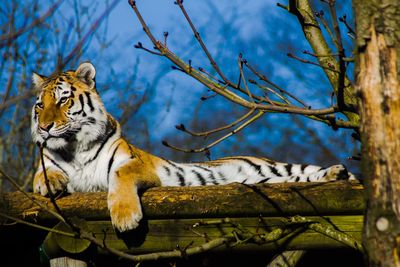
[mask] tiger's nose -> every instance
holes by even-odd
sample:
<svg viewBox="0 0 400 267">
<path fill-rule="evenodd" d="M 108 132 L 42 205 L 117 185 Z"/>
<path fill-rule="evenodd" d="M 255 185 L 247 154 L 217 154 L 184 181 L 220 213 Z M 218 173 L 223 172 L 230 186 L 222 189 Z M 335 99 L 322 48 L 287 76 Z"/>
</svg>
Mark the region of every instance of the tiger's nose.
<svg viewBox="0 0 400 267">
<path fill-rule="evenodd" d="M 47 132 L 53 127 L 54 123 L 55 122 L 50 122 L 52 123 L 44 123 L 39 126 L 42 130 Z"/>
</svg>

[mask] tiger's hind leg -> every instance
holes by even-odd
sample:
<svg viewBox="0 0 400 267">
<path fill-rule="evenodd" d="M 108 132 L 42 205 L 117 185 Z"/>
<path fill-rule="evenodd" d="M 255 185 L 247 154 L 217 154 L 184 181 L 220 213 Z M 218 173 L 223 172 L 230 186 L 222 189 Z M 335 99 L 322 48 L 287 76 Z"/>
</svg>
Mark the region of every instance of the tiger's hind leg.
<svg viewBox="0 0 400 267">
<path fill-rule="evenodd" d="M 320 181 L 324 181 L 341 180 L 356 180 L 355 176 L 347 170 L 347 169 L 344 165 L 338 164 L 340 165 L 334 165 L 325 169 L 326 170 L 326 174 L 321 177 Z"/>
<path fill-rule="evenodd" d="M 327 168 L 320 169 L 316 171 L 312 172 L 303 173 L 295 174 L 287 176 L 278 176 L 262 179 L 257 183 L 274 183 L 297 182 L 325 182 L 339 180 L 357 180 L 353 174 L 347 171 L 346 167 L 343 165 L 334 165 Z"/>
<path fill-rule="evenodd" d="M 356 180 L 356 179 L 352 173 L 348 172 L 348 171 L 344 165 L 338 164 L 340 165 L 335 165 L 310 173 L 306 173 L 289 178 L 289 182 L 325 182 L 339 180 Z"/>
</svg>

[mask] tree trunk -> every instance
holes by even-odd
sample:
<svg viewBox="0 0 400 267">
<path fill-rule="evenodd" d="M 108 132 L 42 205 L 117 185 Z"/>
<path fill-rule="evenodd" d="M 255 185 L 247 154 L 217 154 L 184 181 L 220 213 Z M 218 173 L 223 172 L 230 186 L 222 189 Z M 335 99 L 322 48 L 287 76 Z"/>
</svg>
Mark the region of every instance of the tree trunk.
<svg viewBox="0 0 400 267">
<path fill-rule="evenodd" d="M 399 86 L 400 22 L 400 2 L 396 0 L 353 0 L 356 15 L 357 35 L 357 47 L 358 53 L 356 73 L 356 87 L 359 98 L 359 104 L 361 119 L 361 127 L 363 166 L 363 176 L 371 179 L 366 180 L 367 202 L 367 209 L 365 221 L 364 242 L 370 266 L 400 266 L 400 139 L 400 90 Z"/>
</svg>

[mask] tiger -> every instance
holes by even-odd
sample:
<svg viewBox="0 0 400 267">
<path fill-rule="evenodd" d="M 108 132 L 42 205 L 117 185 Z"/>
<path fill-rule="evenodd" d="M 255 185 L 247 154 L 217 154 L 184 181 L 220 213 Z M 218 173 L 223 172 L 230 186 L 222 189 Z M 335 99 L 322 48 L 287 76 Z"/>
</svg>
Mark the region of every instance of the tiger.
<svg viewBox="0 0 400 267">
<path fill-rule="evenodd" d="M 54 74 L 47 77 L 36 73 L 32 73 L 32 86 L 38 93 L 36 101 L 32 109 L 31 124 L 31 132 L 33 141 L 43 148 L 43 163 L 39 160 L 39 165 L 33 179 L 33 191 L 45 196 L 52 192 L 66 191 L 70 193 L 78 192 L 107 191 L 107 203 L 113 227 L 120 232 L 136 229 L 143 216 L 140 200 L 138 192 L 151 187 L 166 186 L 188 186 L 219 185 L 231 183 L 253 184 L 262 183 L 307 182 L 324 182 L 342 179 L 355 180 L 354 175 L 347 171 L 345 165 L 335 165 L 325 168 L 319 166 L 276 162 L 267 158 L 246 156 L 227 157 L 198 163 L 179 163 L 153 155 L 131 144 L 122 136 L 120 124 L 105 108 L 102 100 L 97 90 L 95 81 L 96 69 L 90 62 L 82 62 L 77 69 Z M 46 168 L 43 173 L 42 163 Z M 46 185 L 46 174 L 49 188 Z"/>
</svg>

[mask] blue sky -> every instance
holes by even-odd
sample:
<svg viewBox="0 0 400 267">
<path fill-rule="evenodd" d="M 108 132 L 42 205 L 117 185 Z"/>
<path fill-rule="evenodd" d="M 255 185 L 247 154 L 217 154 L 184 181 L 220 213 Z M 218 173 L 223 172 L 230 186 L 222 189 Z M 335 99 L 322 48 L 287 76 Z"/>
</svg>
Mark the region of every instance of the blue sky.
<svg viewBox="0 0 400 267">
<path fill-rule="evenodd" d="M 174 126 L 180 123 L 194 127 L 197 131 L 204 131 L 234 120 L 246 111 L 230 103 L 221 97 L 216 97 L 204 102 L 199 101 L 201 96 L 210 95 L 206 88 L 181 72 L 171 70 L 171 63 L 165 58 L 158 57 L 133 47 L 139 40 L 146 48 L 153 48 L 127 1 L 120 0 L 107 19 L 107 36 L 111 44 L 104 50 L 96 41 L 97 35 L 93 38 L 80 60 L 93 62 L 97 69 L 97 83 L 108 110 L 117 117 L 121 112 L 121 97 L 125 100 L 132 96 L 141 97 L 146 91 L 149 95 L 148 100 L 128 123 L 131 130 L 128 137 L 139 147 L 145 147 L 144 131 L 148 131 L 151 137 L 149 149 L 153 153 L 175 157 L 179 152 L 171 152 L 160 144 L 162 139 L 168 139 L 171 143 L 185 141 L 187 146 L 198 146 L 211 140 L 187 139 L 184 133 L 177 131 Z M 305 49 L 310 50 L 295 16 L 276 6 L 276 2 L 259 0 L 245 1 L 234 0 L 206 1 L 185 0 L 185 7 L 214 58 L 229 78 L 235 81 L 238 77 L 237 56 L 241 52 L 249 62 L 276 83 L 301 98 L 314 107 L 329 107 L 331 89 L 322 71 L 317 67 L 303 64 L 287 57 L 288 52 L 304 57 L 301 53 Z M 331 164 L 342 160 L 353 154 L 350 133 L 334 132 L 329 128 L 319 123 L 305 119 L 296 122 L 288 115 L 267 114 L 264 118 L 244 131 L 235 138 L 229 139 L 213 150 L 216 156 L 226 156 L 234 154 L 257 154 L 280 160 L 299 160 L 290 153 L 291 148 L 306 153 L 303 160 L 315 163 L 322 161 L 323 155 L 312 154 L 311 144 L 313 140 L 307 132 L 310 128 L 334 153 L 337 159 L 330 159 Z M 169 32 L 168 47 L 185 61 L 192 60 L 194 68 L 200 66 L 209 71 L 213 71 L 208 61 L 194 37 L 178 6 L 171 0 L 142 0 L 137 2 L 138 7 L 156 38 L 162 40 L 164 30 Z M 87 1 L 83 2 L 88 13 L 80 13 L 87 28 L 103 11 L 109 0 L 99 2 Z M 73 11 L 73 0 L 65 0 L 57 12 L 56 16 L 62 16 L 72 20 L 76 18 Z M 55 60 L 45 67 L 42 74 L 50 74 L 53 70 Z M 75 31 L 64 24 L 60 29 L 60 35 Z M 135 75 L 132 86 L 128 90 L 123 86 Z M 102 86 L 111 85 L 110 89 L 102 91 Z M 103 26 L 99 32 L 99 37 L 105 31 Z M 73 47 L 73 43 L 66 43 L 67 48 Z M 245 72 L 248 78 L 252 78 L 249 72 Z M 56 32 L 49 35 L 55 39 Z M 351 145 L 337 145 L 344 142 Z M 37 66 L 32 65 L 32 70 L 36 70 Z M 47 8 L 43 3 L 42 10 Z"/>
<path fill-rule="evenodd" d="M 275 1 L 236 1 L 185 1 L 184 5 L 211 53 L 231 79 L 235 79 L 238 70 L 236 65 L 237 55 L 242 52 L 246 58 L 274 81 L 298 96 L 314 107 L 325 107 L 330 105 L 330 86 L 321 70 L 316 67 L 305 65 L 287 57 L 286 53 L 291 52 L 303 57 L 302 50 L 311 50 L 306 41 L 295 17 L 277 6 Z M 178 141 L 184 134 L 176 131 L 174 125 L 181 123 L 189 124 L 197 111 L 205 117 L 210 116 L 209 110 L 223 111 L 232 108 L 222 98 L 205 104 L 199 103 L 200 96 L 207 94 L 206 89 L 197 82 L 181 73 L 170 69 L 171 63 L 166 59 L 151 55 L 144 51 L 133 48 L 133 45 L 139 41 L 147 48 L 153 48 L 127 1 L 123 0 L 119 3 L 110 16 L 108 33 L 113 42 L 112 48 L 105 51 L 105 56 L 113 59 L 111 66 L 117 72 L 129 71 L 139 61 L 138 78 L 135 85 L 139 93 L 149 86 L 154 86 L 154 96 L 141 110 L 148 121 L 152 138 L 157 148 L 164 137 L 173 135 Z M 185 60 L 192 60 L 194 66 L 200 66 L 213 71 L 196 41 L 178 6 L 173 4 L 173 1 L 147 0 L 137 2 L 137 6 L 156 38 L 162 40 L 164 31 L 169 31 L 168 42 L 169 49 Z M 270 143 L 279 143 L 282 135 L 283 125 L 294 127 L 288 115 L 269 115 L 264 121 L 270 129 L 262 128 L 261 122 L 244 132 L 246 142 L 256 142 L 266 137 Z M 321 138 L 338 134 L 324 125 L 304 119 L 303 124 L 312 128 Z M 108 106 L 115 114 L 119 112 L 113 109 L 117 100 L 113 101 L 114 91 L 109 91 L 104 97 Z M 342 161 L 353 151 L 336 151 Z M 293 142 L 302 143 L 301 137 L 293 136 Z M 155 85 L 151 83 L 157 76 L 162 76 Z M 328 142 L 327 146 L 335 151 L 335 145 Z M 231 139 L 224 144 L 232 144 L 237 139 Z M 102 80 L 99 76 L 97 83 L 101 85 Z M 166 108 L 168 100 L 173 104 Z M 235 116 L 227 120 L 233 122 Z M 280 127 L 273 126 L 280 123 Z M 350 138 L 345 142 L 352 142 Z M 99 73 L 105 70 L 100 69 Z"/>
</svg>

